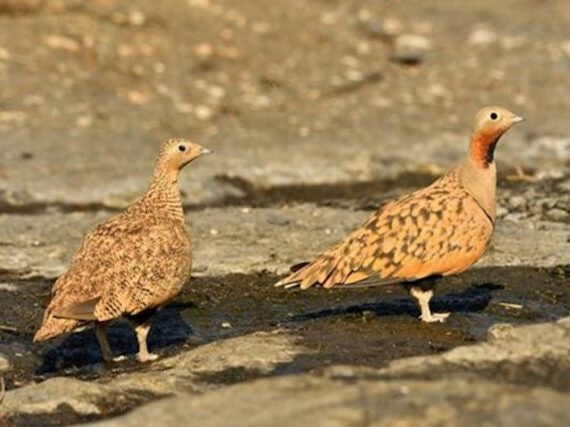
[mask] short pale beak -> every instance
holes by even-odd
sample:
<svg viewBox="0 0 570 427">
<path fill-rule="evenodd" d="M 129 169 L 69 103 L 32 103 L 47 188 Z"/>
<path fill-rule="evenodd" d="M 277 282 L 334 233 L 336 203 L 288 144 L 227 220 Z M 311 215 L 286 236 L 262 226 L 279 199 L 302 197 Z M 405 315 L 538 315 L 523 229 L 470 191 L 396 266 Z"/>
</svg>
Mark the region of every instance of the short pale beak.
<svg viewBox="0 0 570 427">
<path fill-rule="evenodd" d="M 515 116 L 517 115 L 513 116 L 511 120 L 512 122 L 513 123 L 517 123 L 522 122 L 525 120 L 523 117 L 519 116 Z"/>
<path fill-rule="evenodd" d="M 213 154 L 214 152 L 213 150 L 202 147 L 200 149 L 200 154 L 203 155 L 209 154 Z"/>
</svg>

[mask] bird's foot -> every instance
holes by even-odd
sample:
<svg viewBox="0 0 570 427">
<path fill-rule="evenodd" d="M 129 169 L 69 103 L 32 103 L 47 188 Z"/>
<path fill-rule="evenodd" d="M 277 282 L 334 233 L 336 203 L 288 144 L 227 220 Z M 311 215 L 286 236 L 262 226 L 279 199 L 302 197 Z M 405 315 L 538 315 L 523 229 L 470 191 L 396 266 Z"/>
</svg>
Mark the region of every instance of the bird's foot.
<svg viewBox="0 0 570 427">
<path fill-rule="evenodd" d="M 157 360 L 159 357 L 159 355 L 154 353 L 149 353 L 143 354 L 139 353 L 136 357 L 139 362 L 144 363 L 151 362 Z"/>
<path fill-rule="evenodd" d="M 421 314 L 419 318 L 423 322 L 431 323 L 436 322 L 445 322 L 445 320 L 449 317 L 450 313 L 430 313 L 426 315 Z"/>
</svg>

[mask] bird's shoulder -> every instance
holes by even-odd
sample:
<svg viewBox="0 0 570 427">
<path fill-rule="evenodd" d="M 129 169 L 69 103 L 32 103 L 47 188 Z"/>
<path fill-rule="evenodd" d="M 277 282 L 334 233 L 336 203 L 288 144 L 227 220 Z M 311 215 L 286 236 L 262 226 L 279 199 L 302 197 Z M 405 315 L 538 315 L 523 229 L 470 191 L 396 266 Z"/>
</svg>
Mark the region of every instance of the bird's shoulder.
<svg viewBox="0 0 570 427">
<path fill-rule="evenodd" d="M 94 227 L 91 231 L 87 233 L 78 252 L 78 255 L 88 252 L 96 252 L 104 255 L 107 249 L 114 246 L 118 249 L 125 249 L 132 245 L 133 241 L 139 244 L 146 242 L 150 244 L 162 241 L 167 242 L 176 242 L 189 240 L 189 236 L 184 222 L 158 215 L 146 215 L 142 216 L 129 211 L 126 211 L 121 214 L 110 218 L 104 222 Z"/>
<path fill-rule="evenodd" d="M 443 212 L 452 209 L 470 195 L 461 187 L 457 170 L 453 170 L 434 181 L 431 185 L 403 195 L 380 207 L 375 213 L 371 215 L 361 228 L 363 230 L 372 230 L 382 233 L 395 229 L 401 230 L 408 224 L 416 223 L 419 225 L 428 222 L 433 223 L 442 218 Z"/>
</svg>

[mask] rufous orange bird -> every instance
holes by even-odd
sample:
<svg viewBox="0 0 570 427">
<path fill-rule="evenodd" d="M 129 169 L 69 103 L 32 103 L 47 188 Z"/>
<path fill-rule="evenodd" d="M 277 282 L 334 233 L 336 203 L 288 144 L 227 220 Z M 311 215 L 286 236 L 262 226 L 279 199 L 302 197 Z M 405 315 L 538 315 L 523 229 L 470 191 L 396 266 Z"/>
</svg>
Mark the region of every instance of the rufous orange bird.
<svg viewBox="0 0 570 427">
<path fill-rule="evenodd" d="M 461 163 L 429 186 L 398 198 L 382 207 L 361 226 L 342 241 L 276 284 L 275 286 L 308 288 L 314 285 L 320 285 L 327 289 L 337 286 L 404 284 L 417 302 L 421 312 L 420 319 L 425 322 L 443 322 L 450 313 L 432 313 L 429 304 L 434 292 L 433 281 L 422 280 L 434 276 L 447 276 L 464 272 L 480 259 L 487 250 L 495 225 L 496 185 L 496 169 L 494 154 L 497 143 L 505 132 L 523 119 L 504 108 L 493 106 L 481 109 L 476 115 L 467 158 Z"/>
</svg>

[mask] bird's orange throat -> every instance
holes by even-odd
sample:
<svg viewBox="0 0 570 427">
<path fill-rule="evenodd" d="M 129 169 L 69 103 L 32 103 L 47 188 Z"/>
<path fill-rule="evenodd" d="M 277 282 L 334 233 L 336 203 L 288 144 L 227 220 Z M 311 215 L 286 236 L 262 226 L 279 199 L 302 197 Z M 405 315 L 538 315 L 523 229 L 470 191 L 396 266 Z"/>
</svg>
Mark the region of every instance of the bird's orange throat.
<svg viewBox="0 0 570 427">
<path fill-rule="evenodd" d="M 472 135 L 470 144 L 469 155 L 472 162 L 479 167 L 486 169 L 494 160 L 494 152 L 497 144 L 502 134 L 503 133 L 493 133 L 477 132 Z"/>
</svg>

